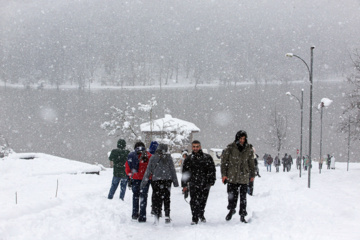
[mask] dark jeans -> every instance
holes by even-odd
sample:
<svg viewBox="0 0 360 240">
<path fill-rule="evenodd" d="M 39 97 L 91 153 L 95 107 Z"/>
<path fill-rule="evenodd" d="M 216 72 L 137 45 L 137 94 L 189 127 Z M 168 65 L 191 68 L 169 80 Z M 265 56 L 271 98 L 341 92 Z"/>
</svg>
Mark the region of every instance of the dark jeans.
<svg viewBox="0 0 360 240">
<path fill-rule="evenodd" d="M 110 190 L 108 195 L 108 199 L 113 199 L 113 197 L 120 183 L 120 199 L 124 200 L 124 198 L 126 190 L 127 181 L 127 177 L 125 178 L 116 177 L 114 176 L 112 180 L 112 182 Z"/>
<path fill-rule="evenodd" d="M 291 164 L 287 164 L 286 169 L 286 170 L 288 173 L 291 169 Z"/>
<path fill-rule="evenodd" d="M 247 184 L 238 184 L 228 183 L 227 187 L 228 197 L 228 207 L 226 207 L 230 210 L 235 210 L 236 208 L 239 193 L 240 191 L 240 206 L 239 215 L 244 216 L 248 215 L 247 214 L 246 210 L 247 202 L 246 196 L 247 192 Z"/>
<path fill-rule="evenodd" d="M 154 212 L 157 216 L 160 216 L 162 208 L 162 204 L 164 203 L 165 216 L 170 216 L 170 199 L 171 191 L 170 193 L 172 181 L 170 180 L 158 180 L 156 181 L 152 181 L 153 193 L 152 201 L 152 205 Z"/>
<path fill-rule="evenodd" d="M 198 219 L 204 216 L 205 209 L 207 201 L 209 194 L 210 187 L 202 184 L 198 185 L 196 185 L 190 184 L 190 199 L 191 197 L 190 203 L 193 221 L 198 221 Z"/>
<path fill-rule="evenodd" d="M 247 189 L 247 193 L 252 196 L 253 194 L 254 185 L 254 181 L 249 181 L 249 184 Z"/>
<path fill-rule="evenodd" d="M 145 187 L 140 191 L 140 185 L 142 180 L 137 180 L 133 179 L 132 182 L 133 202 L 132 217 L 137 216 L 139 217 L 139 220 L 145 220 L 146 222 L 146 213 L 147 201 L 149 186 L 151 181 L 149 180 Z M 139 209 L 140 207 L 140 211 L 139 213 Z"/>
</svg>

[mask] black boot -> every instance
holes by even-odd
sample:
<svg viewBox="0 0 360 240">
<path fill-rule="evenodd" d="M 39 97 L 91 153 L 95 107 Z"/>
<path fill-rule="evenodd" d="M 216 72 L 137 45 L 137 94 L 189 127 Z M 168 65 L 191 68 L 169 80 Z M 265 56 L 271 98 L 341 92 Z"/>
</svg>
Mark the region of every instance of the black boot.
<svg viewBox="0 0 360 240">
<path fill-rule="evenodd" d="M 167 208 L 165 211 L 165 223 L 167 224 L 171 223 L 170 212 L 169 208 L 168 210 Z"/>
<path fill-rule="evenodd" d="M 137 221 L 139 217 L 139 214 L 136 214 L 132 216 L 132 221 Z"/>
<path fill-rule="evenodd" d="M 192 220 L 191 225 L 197 225 L 198 224 L 198 220 L 200 220 L 196 217 L 193 217 Z"/>
<path fill-rule="evenodd" d="M 167 224 L 171 223 L 171 218 L 169 216 L 165 216 L 165 223 Z"/>
<path fill-rule="evenodd" d="M 231 220 L 233 215 L 236 213 L 235 209 L 231 209 L 227 215 L 226 217 L 226 221 L 227 221 Z"/>
<path fill-rule="evenodd" d="M 240 221 L 244 223 L 247 223 L 246 219 L 245 221 L 245 216 L 241 216 Z"/>
</svg>

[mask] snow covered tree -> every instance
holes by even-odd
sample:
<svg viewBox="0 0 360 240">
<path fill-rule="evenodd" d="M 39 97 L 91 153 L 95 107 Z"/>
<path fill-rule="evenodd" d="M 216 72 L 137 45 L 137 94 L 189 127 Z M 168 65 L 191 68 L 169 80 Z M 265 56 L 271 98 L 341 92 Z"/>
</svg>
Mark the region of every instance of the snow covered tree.
<svg viewBox="0 0 360 240">
<path fill-rule="evenodd" d="M 351 88 L 350 93 L 346 94 L 347 102 L 343 107 L 344 111 L 343 112 L 344 116 L 341 121 L 339 125 L 340 131 L 349 134 L 352 140 L 360 140 L 360 54 L 357 49 L 351 58 L 354 68 L 354 73 L 350 74 L 347 78 L 348 83 L 350 84 Z"/>
<path fill-rule="evenodd" d="M 191 131 L 184 125 L 177 124 L 177 125 L 173 123 L 173 122 L 170 118 L 170 121 L 164 121 L 162 126 L 161 127 L 164 131 L 163 135 L 160 137 L 162 138 L 154 139 L 158 141 L 158 142 L 168 144 L 170 153 L 173 149 L 180 150 L 181 150 L 185 148 L 189 145 L 189 138 Z"/>
<path fill-rule="evenodd" d="M 1 134 L 0 135 L 0 158 L 5 157 L 3 156 L 8 156 L 9 154 L 14 152 L 9 146 L 9 145 L 5 137 Z"/>
<path fill-rule="evenodd" d="M 108 134 L 110 136 L 120 137 L 126 139 L 130 144 L 136 141 L 141 139 L 139 128 L 139 123 L 141 119 L 136 115 L 136 109 L 127 105 L 124 110 L 113 106 L 111 108 L 111 113 L 106 113 L 107 117 L 108 115 L 111 120 L 103 122 L 100 127 L 105 130 Z"/>
</svg>

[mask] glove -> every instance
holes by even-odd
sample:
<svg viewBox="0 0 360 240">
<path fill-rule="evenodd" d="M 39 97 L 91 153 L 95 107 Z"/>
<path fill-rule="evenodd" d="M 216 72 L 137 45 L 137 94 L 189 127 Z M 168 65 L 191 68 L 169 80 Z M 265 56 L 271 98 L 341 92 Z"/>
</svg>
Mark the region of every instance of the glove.
<svg viewBox="0 0 360 240">
<path fill-rule="evenodd" d="M 187 190 L 183 192 L 184 196 L 184 199 L 188 198 L 189 192 L 188 190 Z"/>
<path fill-rule="evenodd" d="M 188 188 L 183 188 L 184 199 L 186 199 L 188 197 L 189 193 L 189 192 Z"/>
<path fill-rule="evenodd" d="M 132 179 L 129 179 L 128 182 L 128 188 L 131 189 L 132 189 Z"/>
</svg>

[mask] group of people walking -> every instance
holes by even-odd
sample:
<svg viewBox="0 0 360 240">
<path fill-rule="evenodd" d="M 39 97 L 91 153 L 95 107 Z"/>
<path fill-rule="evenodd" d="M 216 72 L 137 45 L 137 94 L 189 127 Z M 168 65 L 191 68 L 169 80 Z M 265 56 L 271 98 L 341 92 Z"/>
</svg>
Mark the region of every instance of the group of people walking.
<svg viewBox="0 0 360 240">
<path fill-rule="evenodd" d="M 168 146 L 165 144 L 159 144 L 153 141 L 147 151 L 143 142 L 137 142 L 134 147 L 134 151 L 130 152 L 126 149 L 126 140 L 120 139 L 117 145 L 117 149 L 112 150 L 109 159 L 114 169 L 111 187 L 108 195 L 108 199 L 112 199 L 119 184 L 120 184 L 120 199 L 124 200 L 126 185 L 131 185 L 131 189 L 133 193 L 132 214 L 132 220 L 140 222 L 146 222 L 146 211 L 149 186 L 151 185 L 152 189 L 152 195 L 151 199 L 152 203 L 151 210 L 155 218 L 154 224 L 158 223 L 161 216 L 162 206 L 164 206 L 165 216 L 165 223 L 171 223 L 170 212 L 170 207 L 171 185 L 178 187 L 179 185 L 172 157 L 168 152 Z M 226 147 L 223 152 L 221 158 L 221 178 L 223 183 L 227 184 L 228 202 L 227 208 L 230 212 L 225 216 L 226 221 L 231 220 L 236 211 L 237 202 L 240 194 L 240 202 L 239 213 L 241 222 L 247 223 L 246 219 L 247 193 L 252 195 L 253 183 L 256 174 L 260 177 L 257 167 L 257 162 L 253 147 L 247 141 L 247 134 L 244 130 L 236 133 L 235 140 Z M 216 178 L 216 171 L 214 162 L 211 155 L 203 152 L 200 141 L 195 140 L 191 143 L 192 153 L 183 152 L 185 157 L 182 168 L 181 188 L 184 195 L 190 195 L 190 207 L 192 218 L 191 225 L 195 225 L 201 222 L 206 223 L 205 210 L 207 201 L 211 187 L 215 184 Z M 248 183 L 252 183 L 250 187 Z"/>
<path fill-rule="evenodd" d="M 162 210 L 162 205 L 164 205 L 165 215 L 165 222 L 170 224 L 170 202 L 171 184 L 175 187 L 179 186 L 174 164 L 170 154 L 168 152 L 168 146 L 165 144 L 159 144 L 155 141 L 151 143 L 148 152 L 143 142 L 137 142 L 134 147 L 134 151 L 130 152 L 126 149 L 126 140 L 120 139 L 117 145 L 118 149 L 112 149 L 109 159 L 113 168 L 113 178 L 110 190 L 108 195 L 108 199 L 112 199 L 120 182 L 120 199 L 124 201 L 124 198 L 127 184 L 133 193 L 132 206 L 132 220 L 140 222 L 147 222 L 146 214 L 148 191 L 151 184 L 153 190 L 152 197 L 152 212 L 155 217 L 155 221 L 158 221 Z"/>
<path fill-rule="evenodd" d="M 266 166 L 268 172 L 271 172 L 271 167 L 273 163 L 276 169 L 276 172 L 279 172 L 279 169 L 282 163 L 283 166 L 283 172 L 287 171 L 288 173 L 291 169 L 291 167 L 293 163 L 293 159 L 290 154 L 289 156 L 286 152 L 284 156 L 280 161 L 279 154 L 275 156 L 275 160 L 270 154 L 265 153 L 263 157 L 264 162 L 264 166 Z"/>
<path fill-rule="evenodd" d="M 283 172 L 289 172 L 291 169 L 292 164 L 293 166 L 293 159 L 290 154 L 289 156 L 286 152 L 284 156 L 280 161 L 279 154 L 277 156 L 276 155 L 274 160 L 271 154 L 264 154 L 263 158 L 264 162 L 264 166 L 266 166 L 268 172 L 271 172 L 271 167 L 273 163 L 276 168 L 276 172 L 279 172 L 279 169 L 282 164 L 283 166 Z M 321 173 L 321 171 L 324 160 L 325 161 L 327 165 L 327 169 L 335 169 L 335 158 L 334 156 L 330 156 L 330 154 L 326 154 L 328 155 L 319 159 L 319 169 Z M 301 166 L 305 172 L 306 171 L 311 167 L 312 169 L 312 163 L 310 167 L 310 160 L 308 155 L 302 157 L 302 160 L 299 155 L 296 159 L 296 166 L 298 170 Z M 312 160 L 316 161 L 316 158 Z"/>
</svg>

